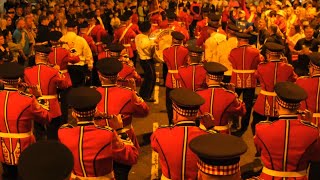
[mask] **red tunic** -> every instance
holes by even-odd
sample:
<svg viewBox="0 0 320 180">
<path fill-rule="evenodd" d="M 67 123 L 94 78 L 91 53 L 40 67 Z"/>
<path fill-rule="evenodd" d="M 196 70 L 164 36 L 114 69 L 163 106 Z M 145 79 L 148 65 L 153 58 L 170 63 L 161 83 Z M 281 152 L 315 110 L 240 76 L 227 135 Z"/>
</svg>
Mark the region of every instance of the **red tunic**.
<svg viewBox="0 0 320 180">
<path fill-rule="evenodd" d="M 166 77 L 166 87 L 171 88 L 177 88 L 178 86 L 176 78 L 178 72 L 178 68 L 182 66 L 187 64 L 188 58 L 188 49 L 183 46 L 179 45 L 174 45 L 168 48 L 163 51 L 163 58 L 168 68 L 168 73 Z"/>
<path fill-rule="evenodd" d="M 97 89 L 103 97 L 97 106 L 97 111 L 105 113 L 108 115 L 116 115 L 120 114 L 125 116 L 123 119 L 123 124 L 124 128 L 127 132 L 129 137 L 132 141 L 135 147 L 139 148 L 139 144 L 135 135 L 134 130 L 132 126 L 132 116 L 137 117 L 146 117 L 149 112 L 149 108 L 145 102 L 136 103 L 134 100 L 134 93 L 131 89 L 114 85 L 107 85 L 109 86 L 104 86 L 97 88 Z M 110 123 L 106 121 L 107 125 Z"/>
<path fill-rule="evenodd" d="M 319 152 L 316 151 L 319 141 L 319 132 L 317 128 L 308 122 L 300 120 L 296 115 L 288 115 L 284 116 L 280 116 L 278 121 L 273 122 L 267 121 L 262 121 L 256 125 L 256 134 L 254 138 L 254 142 L 256 146 L 257 151 L 261 153 L 261 159 L 265 167 L 272 170 L 280 171 L 295 172 L 305 170 L 307 169 L 309 164 L 310 160 L 314 160 L 319 157 Z M 259 178 L 266 180 L 281 180 L 285 178 L 280 177 L 276 177 L 266 174 L 262 172 Z M 307 180 L 307 176 L 303 177 L 295 178 L 293 177 L 284 179 L 288 180 Z"/>
<path fill-rule="evenodd" d="M 180 27 L 180 25 L 178 21 L 169 22 L 168 20 L 166 20 L 162 21 L 159 25 L 159 26 L 162 30 L 163 29 Z"/>
<path fill-rule="evenodd" d="M 34 97 L 18 91 L 16 89 L 6 90 L 0 91 L 0 100 L 1 104 L 0 115 L 0 129 L 1 133 L 8 133 L 8 135 L 23 135 L 20 133 L 31 133 L 25 137 L 9 138 L 1 135 L 0 162 L 10 165 L 17 165 L 21 152 L 25 150 L 29 145 L 35 142 L 35 138 L 32 133 L 34 120 L 40 123 L 44 124 L 51 120 L 47 111 L 42 108 L 38 109 L 36 108 L 35 101 Z"/>
<path fill-rule="evenodd" d="M 98 60 L 100 60 L 106 58 L 111 57 L 108 52 L 107 50 L 104 51 L 99 53 L 98 56 Z"/>
<path fill-rule="evenodd" d="M 190 141 L 194 138 L 201 135 L 209 133 L 195 126 L 194 121 L 182 121 L 171 127 L 160 127 L 152 134 L 151 138 L 151 145 L 152 149 L 158 153 L 161 167 L 162 171 L 162 175 L 169 179 L 176 180 L 183 179 L 187 179 L 189 180 L 197 178 L 197 174 L 198 170 L 197 165 L 198 158 L 188 147 Z"/>
<path fill-rule="evenodd" d="M 60 68 L 60 72 L 62 72 L 68 82 L 68 87 L 71 87 L 72 85 L 72 84 L 69 73 L 68 74 L 67 67 L 68 63 L 72 63 L 73 64 L 79 62 L 80 60 L 79 56 L 70 56 L 70 52 L 67 50 L 61 47 L 52 47 L 52 51 L 49 55 L 48 58 L 48 62 L 53 65 L 58 65 Z"/>
<path fill-rule="evenodd" d="M 162 20 L 162 18 L 161 14 L 157 13 L 153 14 L 150 18 L 150 22 L 153 24 L 159 24 L 157 25 L 161 24 Z"/>
<path fill-rule="evenodd" d="M 61 111 L 57 96 L 57 88 L 62 89 L 64 89 L 68 87 L 68 81 L 61 75 L 60 75 L 58 70 L 45 64 L 37 64 L 37 65 L 25 69 L 25 74 L 24 78 L 25 82 L 29 85 L 34 86 L 38 85 L 40 87 L 42 95 L 42 98 L 48 102 L 49 108 L 49 113 L 51 117 L 51 118 L 55 118 L 59 116 L 61 116 Z"/>
<path fill-rule="evenodd" d="M 95 42 L 97 47 L 97 53 L 104 51 L 103 45 L 102 42 L 102 38 L 107 36 L 107 31 L 102 27 L 104 26 L 99 25 L 95 25 L 93 28 L 89 27 L 89 31 L 88 30 L 87 35 L 91 36 Z M 90 31 L 90 29 L 91 29 L 93 30 Z"/>
<path fill-rule="evenodd" d="M 132 58 L 133 56 L 133 50 L 132 46 L 134 43 L 134 41 L 136 34 L 130 27 L 124 35 L 123 34 L 128 26 L 126 25 L 121 25 L 119 28 L 114 31 L 114 38 L 113 43 L 119 43 L 125 46 L 127 50 L 127 52 L 129 56 L 129 58 Z M 123 35 L 123 37 L 120 41 L 120 39 Z"/>
<path fill-rule="evenodd" d="M 58 132 L 59 140 L 70 149 L 74 157 L 74 163 L 73 174 L 77 176 L 84 177 L 98 177 L 105 176 L 113 172 L 113 160 L 122 162 L 126 162 L 126 164 L 131 165 L 136 164 L 138 156 L 138 151 L 132 144 L 132 142 L 130 146 L 130 141 L 123 146 L 122 147 L 117 145 L 117 133 L 109 127 L 101 127 L 96 125 L 91 121 L 79 121 L 76 127 L 74 127 L 68 124 L 64 125 L 60 128 Z"/>
<path fill-rule="evenodd" d="M 274 91 L 274 87 L 276 83 L 281 82 L 287 82 L 285 81 L 295 82 L 297 78 L 297 75 L 296 75 L 292 66 L 279 60 L 273 60 L 273 61 L 266 63 L 260 63 L 256 72 L 255 71 L 255 76 L 259 81 L 261 86 L 261 90 L 262 90 L 259 94 L 257 99 L 254 105 L 254 111 L 264 116 L 276 117 L 277 116 L 275 107 L 276 101 L 275 99 L 276 95 Z M 269 93 L 273 93 L 270 96 Z M 268 93 L 263 93 L 266 91 Z"/>
<path fill-rule="evenodd" d="M 182 87 L 190 89 L 194 91 L 195 91 L 200 88 L 205 88 L 206 86 L 206 73 L 207 73 L 202 64 L 196 63 L 191 63 L 191 64 L 187 66 L 183 66 L 179 67 L 178 72 L 177 79 L 179 83 L 180 87 Z"/>
<path fill-rule="evenodd" d="M 320 116 L 319 112 L 320 114 L 320 101 L 319 103 L 320 95 L 320 74 L 316 74 L 311 77 L 302 77 L 298 78 L 296 83 L 306 91 L 308 95 L 308 98 L 304 101 L 301 102 L 301 107 L 299 107 L 303 110 L 307 109 L 313 112 L 314 119 L 313 123 L 319 128 Z"/>
<path fill-rule="evenodd" d="M 221 133 L 230 133 L 228 128 L 227 130 L 226 127 L 232 119 L 232 117 L 237 116 L 243 116 L 246 114 L 246 110 L 245 105 L 242 101 L 240 101 L 235 93 L 218 86 L 210 86 L 208 87 L 210 88 L 197 91 L 197 93 L 205 99 L 205 104 L 203 104 L 200 108 L 200 114 L 204 114 L 209 113 L 213 115 L 214 119 L 215 130 L 219 131 Z M 225 126 L 223 127 L 220 126 Z"/>
<path fill-rule="evenodd" d="M 201 31 L 202 33 L 202 29 L 207 26 L 208 20 L 208 18 L 206 18 L 202 19 L 202 20 L 197 22 L 195 32 L 195 36 L 199 36 L 200 34 Z"/>
<path fill-rule="evenodd" d="M 118 77 L 122 79 L 123 80 L 134 79 L 136 84 L 136 86 L 140 86 L 141 84 L 141 76 L 139 75 L 134 67 L 130 66 L 124 62 L 123 63 L 122 62 L 123 66 L 123 67 L 121 71 L 119 72 Z M 122 86 L 129 87 L 128 83 L 127 82 L 123 82 L 119 81 L 118 83 L 117 81 L 117 84 Z"/>
<path fill-rule="evenodd" d="M 80 36 L 84 38 L 88 44 L 90 48 L 93 53 L 97 53 L 97 47 L 92 37 L 86 34 L 80 34 Z"/>
<path fill-rule="evenodd" d="M 248 45 L 243 45 L 238 47 L 231 50 L 229 57 L 229 59 L 232 65 L 233 69 L 232 75 L 231 78 L 231 83 L 235 84 L 236 88 L 255 88 L 256 86 L 256 80 L 254 77 L 255 70 L 257 69 L 258 65 L 261 61 L 262 57 L 259 52 L 259 50 Z"/>
<path fill-rule="evenodd" d="M 138 14 L 137 13 L 133 13 L 135 14 L 132 14 L 131 18 L 131 22 L 134 24 L 138 24 L 139 18 Z"/>
</svg>

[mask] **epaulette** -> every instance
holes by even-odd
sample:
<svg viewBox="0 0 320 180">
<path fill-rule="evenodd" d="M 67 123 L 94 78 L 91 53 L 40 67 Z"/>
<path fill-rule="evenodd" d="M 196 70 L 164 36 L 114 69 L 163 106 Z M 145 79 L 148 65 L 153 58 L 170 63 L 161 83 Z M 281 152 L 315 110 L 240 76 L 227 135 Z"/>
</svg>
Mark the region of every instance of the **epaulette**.
<svg viewBox="0 0 320 180">
<path fill-rule="evenodd" d="M 213 129 L 209 129 L 211 130 L 207 130 L 205 131 L 211 134 L 214 134 L 219 133 L 219 132 Z"/>
<path fill-rule="evenodd" d="M 73 125 L 66 123 L 68 124 L 64 124 L 59 128 L 74 128 L 74 126 L 71 126 Z"/>
<path fill-rule="evenodd" d="M 206 88 L 199 88 L 195 90 L 195 92 L 199 91 L 206 90 Z"/>
<path fill-rule="evenodd" d="M 231 90 L 225 89 L 224 87 L 225 92 L 227 92 L 237 95 L 237 97 L 238 97 L 237 93 Z"/>
<path fill-rule="evenodd" d="M 271 124 L 276 121 L 270 121 L 264 120 L 266 121 L 261 121 L 257 124 Z"/>
<path fill-rule="evenodd" d="M 259 64 L 263 65 L 261 64 L 267 64 L 269 62 L 265 61 L 263 61 L 258 64 L 261 65 Z"/>
<path fill-rule="evenodd" d="M 309 121 L 301 120 L 299 121 L 304 125 L 314 128 L 318 129 L 316 125 Z"/>
<path fill-rule="evenodd" d="M 21 91 L 19 91 L 19 94 L 25 96 L 32 98 L 33 96 L 33 94 L 29 94 L 25 92 Z"/>
<path fill-rule="evenodd" d="M 110 131 L 111 132 L 113 132 L 113 129 L 111 127 L 107 126 L 103 126 L 95 125 L 96 128 Z"/>
<path fill-rule="evenodd" d="M 309 78 L 311 76 L 301 76 L 299 77 L 298 78 L 298 79 Z"/>
<path fill-rule="evenodd" d="M 157 128 L 164 128 L 173 127 L 173 125 L 161 125 Z"/>
</svg>

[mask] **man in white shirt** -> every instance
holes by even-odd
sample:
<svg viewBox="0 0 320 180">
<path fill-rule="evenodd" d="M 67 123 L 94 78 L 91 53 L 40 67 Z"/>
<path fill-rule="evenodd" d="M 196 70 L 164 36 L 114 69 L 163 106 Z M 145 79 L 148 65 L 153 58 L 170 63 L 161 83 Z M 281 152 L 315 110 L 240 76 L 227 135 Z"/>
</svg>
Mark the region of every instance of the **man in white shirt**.
<svg viewBox="0 0 320 180">
<path fill-rule="evenodd" d="M 151 26 L 150 22 L 147 21 L 140 24 L 139 28 L 142 33 L 142 34 L 137 35 L 135 39 L 136 47 L 140 60 L 140 64 L 142 68 L 144 71 L 144 79 L 141 85 L 141 87 L 139 93 L 142 98 L 147 102 L 152 102 L 156 101 L 152 98 L 152 95 L 154 88 L 156 80 L 155 67 L 155 63 L 153 59 L 154 43 L 154 41 L 149 39 L 150 29 L 151 31 Z"/>
<path fill-rule="evenodd" d="M 88 71 L 92 72 L 91 71 L 93 67 L 93 59 L 92 52 L 88 44 L 85 39 L 80 36 L 77 35 L 77 26 L 76 22 L 68 21 L 67 25 L 67 33 L 59 40 L 67 43 L 63 45 L 63 49 L 64 48 L 68 50 L 72 53 L 79 56 L 80 60 L 79 62 L 75 64 L 71 64 L 68 66 L 68 70 L 70 75 L 73 87 L 77 87 L 85 85 L 86 76 L 88 73 Z"/>
<path fill-rule="evenodd" d="M 205 60 L 208 62 L 219 62 L 223 60 L 222 58 L 224 58 L 228 59 L 228 56 L 224 57 L 226 48 L 226 36 L 222 34 L 217 32 L 219 26 L 220 25 L 213 22 L 209 22 L 208 25 L 208 31 L 210 35 L 210 36 L 205 42 Z"/>
</svg>

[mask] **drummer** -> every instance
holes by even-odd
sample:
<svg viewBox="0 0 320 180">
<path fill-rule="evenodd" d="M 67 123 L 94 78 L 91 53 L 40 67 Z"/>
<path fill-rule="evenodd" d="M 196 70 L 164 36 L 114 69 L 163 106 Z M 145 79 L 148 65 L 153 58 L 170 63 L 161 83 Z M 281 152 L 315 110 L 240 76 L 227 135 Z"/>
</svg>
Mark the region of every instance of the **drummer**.
<svg viewBox="0 0 320 180">
<path fill-rule="evenodd" d="M 161 22 L 159 25 L 160 28 L 163 29 L 172 28 L 170 29 L 175 30 L 175 28 L 180 27 L 180 24 L 178 22 L 177 20 L 176 22 L 177 16 L 174 11 L 170 10 L 171 11 L 168 11 L 166 15 L 167 19 Z"/>
<path fill-rule="evenodd" d="M 151 31 L 151 26 L 150 22 L 147 21 L 147 22 L 140 23 L 139 28 L 142 33 L 136 36 L 135 40 L 137 52 L 139 56 L 140 60 L 140 64 L 143 70 L 145 75 L 139 92 L 140 96 L 147 102 L 153 102 L 155 101 L 152 97 L 153 92 L 156 80 L 155 67 L 155 63 L 153 59 L 153 52 L 152 54 L 155 45 L 153 40 L 149 39 L 149 35 Z"/>
</svg>

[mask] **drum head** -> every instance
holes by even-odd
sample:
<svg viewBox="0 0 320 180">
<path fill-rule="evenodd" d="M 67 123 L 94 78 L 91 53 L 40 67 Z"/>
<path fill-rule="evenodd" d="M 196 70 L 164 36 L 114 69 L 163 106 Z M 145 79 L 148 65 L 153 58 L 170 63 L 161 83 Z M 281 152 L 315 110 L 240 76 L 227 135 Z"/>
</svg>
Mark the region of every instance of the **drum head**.
<svg viewBox="0 0 320 180">
<path fill-rule="evenodd" d="M 158 42 L 155 48 L 155 50 L 154 57 L 156 61 L 163 62 L 163 50 L 171 46 L 172 44 L 172 39 L 171 32 L 174 30 L 169 29 L 165 29 L 163 30 L 159 29 L 157 30 L 156 30 L 150 34 L 149 38 L 155 40 L 155 42 Z"/>
</svg>

